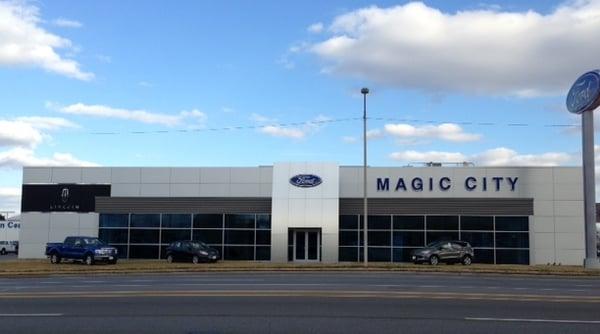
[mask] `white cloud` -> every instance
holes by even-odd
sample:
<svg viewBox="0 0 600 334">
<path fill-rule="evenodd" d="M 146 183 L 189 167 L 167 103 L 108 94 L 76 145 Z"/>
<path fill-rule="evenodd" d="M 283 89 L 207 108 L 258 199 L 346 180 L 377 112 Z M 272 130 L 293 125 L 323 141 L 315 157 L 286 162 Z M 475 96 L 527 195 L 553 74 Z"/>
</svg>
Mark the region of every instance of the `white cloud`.
<svg viewBox="0 0 600 334">
<path fill-rule="evenodd" d="M 438 125 L 413 126 L 408 124 L 386 124 L 384 128 L 387 133 L 395 137 L 404 139 L 409 138 L 416 138 L 437 139 L 454 142 L 467 142 L 480 140 L 481 136 L 476 134 L 465 133 L 463 129 L 459 125 L 451 123 L 446 123 Z"/>
<path fill-rule="evenodd" d="M 58 18 L 54 20 L 53 19 L 52 24 L 59 27 L 70 28 L 80 28 L 84 25 L 81 22 L 73 20 L 62 18 Z"/>
<path fill-rule="evenodd" d="M 574 159 L 570 154 L 558 152 L 550 152 L 539 154 L 520 154 L 511 149 L 501 147 L 494 149 L 488 150 L 472 157 L 472 160 L 476 162 L 476 164 L 484 166 L 556 166 L 565 164 L 570 162 Z"/>
<path fill-rule="evenodd" d="M 259 131 L 262 133 L 276 137 L 283 137 L 295 139 L 300 139 L 304 137 L 306 133 L 302 130 L 297 128 L 288 128 L 277 126 L 269 125 L 271 126 L 265 126 L 260 128 Z"/>
<path fill-rule="evenodd" d="M 344 143 L 351 144 L 357 143 L 358 141 L 359 140 L 355 137 L 351 136 L 343 136 L 341 139 Z"/>
<path fill-rule="evenodd" d="M 421 152 L 411 150 L 407 151 L 390 153 L 390 157 L 392 159 L 409 163 L 412 162 L 431 162 L 429 161 L 438 162 L 461 162 L 466 160 L 466 156 L 460 153 L 456 152 L 447 152 L 433 151 Z"/>
<path fill-rule="evenodd" d="M 324 27 L 323 23 L 319 22 L 317 23 L 311 24 L 307 29 L 308 32 L 316 34 L 320 33 L 323 31 Z"/>
<path fill-rule="evenodd" d="M 207 118 L 206 114 L 196 109 L 189 111 L 182 111 L 177 114 L 152 113 L 145 110 L 125 109 L 112 107 L 103 105 L 87 105 L 82 103 L 78 103 L 66 106 L 58 106 L 53 103 L 47 103 L 47 108 L 55 109 L 63 113 L 75 115 L 91 116 L 101 118 L 113 118 L 140 122 L 148 124 L 158 124 L 168 126 L 174 126 L 182 124 L 186 121 L 192 119 L 199 123 L 205 122 Z"/>
<path fill-rule="evenodd" d="M 302 139 L 308 135 L 316 132 L 322 128 L 323 124 L 328 122 L 330 118 L 323 115 L 319 115 L 312 120 L 304 123 L 299 126 L 293 126 L 277 124 L 277 119 L 267 117 L 253 112 L 249 118 L 260 125 L 258 129 L 259 132 L 265 134 L 275 137 L 281 137 L 295 139 Z"/>
<path fill-rule="evenodd" d="M 467 161 L 473 162 L 478 166 L 558 166 L 573 162 L 574 158 L 571 154 L 559 152 L 550 152 L 539 154 L 521 154 L 511 149 L 501 147 L 493 149 L 487 150 L 478 154 L 468 155 L 458 152 L 449 152 L 431 151 L 425 152 L 411 151 L 395 152 L 389 155 L 392 159 L 404 162 L 430 162 L 428 161 L 454 163 Z"/>
<path fill-rule="evenodd" d="M 420 2 L 415 2 L 388 8 L 370 7 L 357 10 L 335 17 L 329 29 L 334 35 L 311 46 L 311 51 L 327 62 L 324 72 L 358 77 L 390 86 L 436 92 L 459 92 L 479 94 L 530 96 L 552 94 L 564 94 L 569 85 L 582 73 L 598 66 L 600 19 L 600 0 L 577 0 L 567 2 L 546 14 L 531 10 L 524 12 L 511 12 L 498 9 L 474 9 L 447 13 Z"/>
<path fill-rule="evenodd" d="M 0 153 L 0 168 L 7 168 L 18 169 L 24 166 L 46 166 L 50 167 L 55 166 L 98 166 L 98 164 L 92 162 L 81 160 L 68 153 L 54 153 L 50 158 L 37 157 L 32 149 L 30 149 L 19 147 L 17 147 Z"/>
<path fill-rule="evenodd" d="M 15 120 L 19 122 L 23 122 L 28 124 L 37 129 L 52 130 L 63 128 L 76 128 L 80 126 L 66 119 L 57 117 L 30 116 L 24 116 L 22 117 L 17 117 Z"/>
<path fill-rule="evenodd" d="M 8 1 L 0 3 L 0 66 L 29 66 L 38 67 L 50 72 L 85 81 L 93 79 L 93 73 L 81 71 L 79 62 L 63 57 L 57 53 L 57 49 L 75 50 L 70 40 L 48 32 L 38 25 L 41 21 L 38 8 L 25 2 Z"/>
<path fill-rule="evenodd" d="M 0 146 L 10 146 L 33 147 L 42 142 L 43 138 L 42 134 L 40 131 L 29 124 L 24 122 L 0 120 L 0 137 Z"/>
<path fill-rule="evenodd" d="M 15 212 L 19 212 L 20 210 L 21 192 L 21 188 L 17 187 L 0 187 L 0 210 L 6 210 Z"/>
</svg>

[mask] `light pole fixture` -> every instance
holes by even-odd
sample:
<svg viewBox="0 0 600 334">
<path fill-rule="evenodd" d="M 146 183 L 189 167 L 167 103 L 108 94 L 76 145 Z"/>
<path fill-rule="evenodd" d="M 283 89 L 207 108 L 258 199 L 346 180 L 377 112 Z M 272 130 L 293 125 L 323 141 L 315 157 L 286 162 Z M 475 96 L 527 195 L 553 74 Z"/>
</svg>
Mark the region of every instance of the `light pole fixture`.
<svg viewBox="0 0 600 334">
<path fill-rule="evenodd" d="M 586 255 L 584 261 L 584 267 L 591 269 L 600 269 L 600 265 L 597 255 L 597 245 L 595 221 L 596 215 L 595 202 L 595 168 L 594 145 L 594 129 L 593 112 L 600 104 L 600 70 L 594 70 L 581 75 L 575 82 L 568 93 L 566 103 L 567 109 L 572 113 L 582 115 L 582 144 L 583 178 L 584 208 L 585 240 L 585 245 Z"/>
<path fill-rule="evenodd" d="M 368 215 L 367 192 L 367 126 L 367 96 L 369 93 L 369 89 L 365 87 L 361 89 L 361 94 L 363 94 L 363 222 L 364 248 L 363 252 L 364 260 L 364 265 L 367 266 L 368 264 Z"/>
</svg>

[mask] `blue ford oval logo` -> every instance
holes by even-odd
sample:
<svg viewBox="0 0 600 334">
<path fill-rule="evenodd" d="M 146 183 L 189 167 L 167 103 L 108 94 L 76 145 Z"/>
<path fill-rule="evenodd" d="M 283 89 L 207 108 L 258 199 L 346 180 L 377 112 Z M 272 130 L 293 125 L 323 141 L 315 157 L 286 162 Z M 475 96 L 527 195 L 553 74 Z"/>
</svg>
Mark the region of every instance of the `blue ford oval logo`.
<svg viewBox="0 0 600 334">
<path fill-rule="evenodd" d="M 578 114 L 595 109 L 600 102 L 600 70 L 595 70 L 586 73 L 579 77 L 568 92 L 566 103 L 568 110 L 572 113 Z"/>
<path fill-rule="evenodd" d="M 322 183 L 322 179 L 318 176 L 311 174 L 301 174 L 291 177 L 290 179 L 290 184 L 291 184 L 297 187 L 306 188 L 311 187 L 315 187 L 321 184 Z"/>
</svg>

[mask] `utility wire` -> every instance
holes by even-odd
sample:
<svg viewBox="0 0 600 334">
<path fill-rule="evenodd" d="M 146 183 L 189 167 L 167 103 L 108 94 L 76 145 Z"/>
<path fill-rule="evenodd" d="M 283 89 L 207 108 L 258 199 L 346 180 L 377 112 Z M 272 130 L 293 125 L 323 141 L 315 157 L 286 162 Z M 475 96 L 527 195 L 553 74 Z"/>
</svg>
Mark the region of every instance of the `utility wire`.
<svg viewBox="0 0 600 334">
<path fill-rule="evenodd" d="M 361 117 L 344 118 L 283 123 L 277 123 L 257 125 L 247 125 L 219 127 L 180 129 L 164 130 L 128 131 L 110 131 L 90 132 L 87 134 L 96 135 L 111 135 L 132 134 L 136 135 L 147 134 L 189 133 L 193 133 L 213 131 L 228 131 L 237 130 L 260 129 L 270 127 L 291 127 L 300 126 L 321 125 L 331 123 L 335 123 L 357 121 L 362 121 Z M 526 127 L 535 127 L 540 126 L 554 128 L 581 128 L 580 124 L 546 124 L 524 123 L 481 122 L 461 121 L 447 121 L 407 118 L 368 117 L 367 120 L 378 121 L 388 121 L 419 124 L 435 124 L 437 125 L 450 123 L 459 125 L 488 126 Z"/>
</svg>

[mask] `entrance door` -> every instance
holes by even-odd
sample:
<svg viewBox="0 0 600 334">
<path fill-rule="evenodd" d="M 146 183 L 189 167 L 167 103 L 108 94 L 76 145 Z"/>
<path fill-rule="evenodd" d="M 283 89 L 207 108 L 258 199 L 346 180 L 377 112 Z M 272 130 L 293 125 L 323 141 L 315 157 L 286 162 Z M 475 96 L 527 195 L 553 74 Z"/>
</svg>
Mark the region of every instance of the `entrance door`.
<svg viewBox="0 0 600 334">
<path fill-rule="evenodd" d="M 293 253 L 294 255 L 293 260 L 295 261 L 302 262 L 319 261 L 320 257 L 320 232 L 316 230 L 294 230 L 293 245 Z"/>
</svg>

